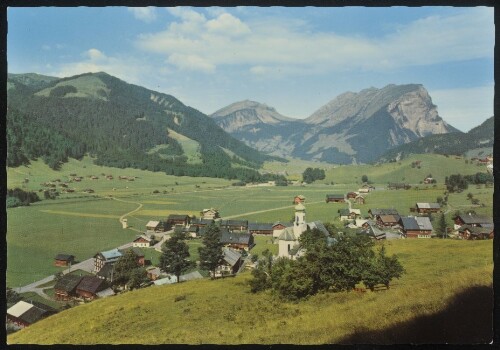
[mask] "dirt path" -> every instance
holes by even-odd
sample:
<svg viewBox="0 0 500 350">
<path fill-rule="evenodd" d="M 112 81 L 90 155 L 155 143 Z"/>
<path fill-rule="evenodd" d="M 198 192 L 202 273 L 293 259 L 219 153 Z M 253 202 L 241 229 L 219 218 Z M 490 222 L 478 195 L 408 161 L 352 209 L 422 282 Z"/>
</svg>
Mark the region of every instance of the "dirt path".
<svg viewBox="0 0 500 350">
<path fill-rule="evenodd" d="M 138 207 L 135 209 L 127 213 L 120 216 L 119 221 L 121 225 L 124 219 L 128 216 L 140 210 L 143 206 L 143 204 L 139 202 L 134 202 L 122 200 L 115 197 L 110 197 L 114 200 L 126 203 L 138 204 Z M 143 232 L 140 230 L 135 228 L 129 227 L 127 228 L 129 229 L 138 232 Z"/>
</svg>

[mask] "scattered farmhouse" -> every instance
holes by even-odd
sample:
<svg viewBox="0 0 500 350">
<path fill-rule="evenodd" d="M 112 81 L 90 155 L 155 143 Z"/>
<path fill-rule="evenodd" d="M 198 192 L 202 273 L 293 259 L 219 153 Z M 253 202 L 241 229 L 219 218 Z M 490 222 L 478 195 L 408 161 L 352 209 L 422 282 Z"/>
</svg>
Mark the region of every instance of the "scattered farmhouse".
<svg viewBox="0 0 500 350">
<path fill-rule="evenodd" d="M 414 208 L 410 208 L 410 211 L 415 211 L 421 214 L 434 213 L 438 213 L 441 209 L 441 207 L 439 203 L 416 203 L 415 207 Z"/>
<path fill-rule="evenodd" d="M 279 221 L 277 222 L 275 222 L 272 227 L 273 229 L 273 236 L 274 238 L 278 238 L 279 236 L 288 226 L 284 224 Z"/>
<path fill-rule="evenodd" d="M 361 196 L 362 195 L 358 195 L 354 198 L 354 202 L 358 204 L 365 204 L 366 202 L 365 197 Z"/>
<path fill-rule="evenodd" d="M 248 221 L 246 220 L 225 220 L 221 222 L 221 228 L 226 228 L 230 231 L 243 231 L 248 229 Z"/>
<path fill-rule="evenodd" d="M 204 219 L 214 220 L 215 219 L 220 218 L 220 215 L 218 210 L 213 208 L 208 208 L 210 209 L 203 209 L 200 213 L 201 218 Z"/>
<path fill-rule="evenodd" d="M 376 189 L 375 188 L 375 187 L 371 185 L 365 184 L 358 189 L 358 193 L 368 193 Z"/>
<path fill-rule="evenodd" d="M 221 236 L 220 241 L 224 246 L 239 250 L 243 250 L 247 251 L 251 249 L 254 245 L 254 239 L 251 233 L 245 231 L 241 232 L 235 231 L 230 231 L 226 228 L 221 228 Z"/>
<path fill-rule="evenodd" d="M 139 236 L 133 240 L 132 245 L 134 247 L 144 248 L 148 248 L 152 246 L 154 241 L 153 240 L 153 239 L 145 235 L 141 235 Z"/>
<path fill-rule="evenodd" d="M 84 299 L 90 300 L 94 299 L 98 297 L 97 293 L 106 289 L 109 287 L 105 280 L 94 276 L 84 276 L 76 288 L 76 294 L 80 297 Z"/>
<path fill-rule="evenodd" d="M 217 267 L 215 273 L 215 277 L 221 277 L 231 275 L 235 275 L 238 271 L 242 264 L 242 257 L 241 253 L 235 250 L 225 247 L 223 249 L 223 259 L 222 264 Z"/>
<path fill-rule="evenodd" d="M 357 233 L 359 234 L 366 235 L 372 239 L 377 240 L 387 239 L 386 238 L 386 232 L 377 227 L 375 223 L 373 222 L 368 222 L 366 221 L 364 225 L 362 227 Z"/>
<path fill-rule="evenodd" d="M 120 250 L 117 248 L 107 251 L 97 253 L 94 257 L 94 273 L 98 272 L 107 264 L 113 264 L 128 250 L 132 250 L 136 256 L 136 260 L 138 264 L 144 266 L 145 262 L 144 259 L 144 255 L 140 249 L 135 247 Z"/>
<path fill-rule="evenodd" d="M 358 193 L 354 192 L 349 192 L 346 194 L 346 198 L 348 199 L 352 199 L 356 198 L 357 195 L 358 197 Z"/>
<path fill-rule="evenodd" d="M 194 218 L 196 219 L 191 220 L 190 227 L 192 227 L 194 226 L 199 228 L 208 226 L 209 225 L 213 223 L 215 221 L 212 219 L 198 218 Z"/>
<path fill-rule="evenodd" d="M 29 326 L 34 323 L 40 320 L 53 314 L 57 313 L 57 310 L 45 304 L 33 301 L 29 303 L 25 301 L 20 301 L 14 305 L 7 310 L 7 316 L 6 314 L 7 321 L 12 323 L 22 328 Z"/>
<path fill-rule="evenodd" d="M 476 226 L 476 227 L 469 225 L 462 225 L 458 230 L 458 237 L 462 239 L 469 240 L 478 240 L 493 239 L 494 235 L 494 229 L 491 227 L 480 227 Z"/>
<path fill-rule="evenodd" d="M 150 220 L 146 225 L 146 231 L 149 233 L 153 233 L 164 232 L 166 229 L 164 222 L 160 221 L 156 221 Z"/>
<path fill-rule="evenodd" d="M 75 258 L 74 255 L 64 254 L 58 254 L 55 258 L 54 265 L 57 266 L 69 266 L 74 263 Z"/>
<path fill-rule="evenodd" d="M 454 226 L 455 230 L 458 230 L 461 226 L 465 225 L 469 225 L 473 227 L 493 227 L 493 223 L 492 219 L 487 217 L 469 213 L 470 214 L 462 214 L 458 215 L 453 218 L 455 224 Z"/>
<path fill-rule="evenodd" d="M 361 217 L 361 213 L 360 209 L 349 209 L 345 208 L 347 209 L 340 209 L 338 210 L 339 216 L 341 221 L 354 220 L 357 218 Z"/>
<path fill-rule="evenodd" d="M 431 238 L 433 227 L 428 217 L 419 217 L 415 216 L 415 217 L 410 216 L 408 217 L 402 217 L 400 223 L 401 223 L 403 236 L 407 238 Z"/>
<path fill-rule="evenodd" d="M 249 223 L 248 225 L 248 229 L 251 234 L 257 234 L 272 235 L 274 230 L 273 228 L 273 224 L 271 223 Z"/>
<path fill-rule="evenodd" d="M 326 197 L 326 203 L 332 202 L 337 203 L 344 203 L 345 201 L 344 195 L 342 194 L 327 194 Z"/>
<path fill-rule="evenodd" d="M 378 225 L 382 227 L 394 227 L 400 224 L 400 216 L 396 214 L 394 215 L 385 215 L 381 214 L 383 215 L 377 215 L 376 220 Z"/>
<path fill-rule="evenodd" d="M 61 300 L 66 301 L 71 299 L 77 296 L 76 289 L 82 278 L 81 276 L 67 274 L 62 276 L 60 280 L 55 284 L 54 289 L 55 300 Z"/>
<path fill-rule="evenodd" d="M 190 223 L 190 219 L 189 215 L 181 214 L 173 214 L 169 215 L 166 221 L 167 230 L 169 230 L 176 225 L 181 225 L 186 226 Z"/>
<path fill-rule="evenodd" d="M 368 212 L 368 213 L 372 219 L 379 219 L 377 218 L 381 215 L 399 215 L 398 211 L 395 209 L 382 209 L 377 208 L 373 209 L 369 209 Z"/>
</svg>

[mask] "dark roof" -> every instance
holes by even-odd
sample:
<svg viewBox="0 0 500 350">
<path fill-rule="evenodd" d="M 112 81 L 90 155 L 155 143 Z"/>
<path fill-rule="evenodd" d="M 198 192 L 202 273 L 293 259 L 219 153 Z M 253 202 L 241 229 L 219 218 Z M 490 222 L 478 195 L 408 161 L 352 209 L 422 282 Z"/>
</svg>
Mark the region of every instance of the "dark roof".
<svg viewBox="0 0 500 350">
<path fill-rule="evenodd" d="M 35 306 L 31 308 L 21 315 L 19 316 L 19 320 L 20 319 L 28 324 L 32 324 L 43 318 L 49 314 L 51 314 L 51 313 L 39 308 Z"/>
<path fill-rule="evenodd" d="M 205 227 L 200 227 L 197 233 L 198 236 L 202 236 L 205 235 L 205 234 L 207 230 L 207 228 Z"/>
<path fill-rule="evenodd" d="M 84 276 L 79 284 L 78 283 L 77 289 L 80 290 L 86 291 L 94 294 L 101 290 L 105 289 L 106 285 L 105 281 L 104 280 L 94 276 Z"/>
<path fill-rule="evenodd" d="M 222 222 L 222 226 L 240 226 L 247 227 L 248 225 L 248 221 L 246 220 L 226 220 Z"/>
<path fill-rule="evenodd" d="M 188 232 L 193 232 L 197 233 L 199 229 L 198 226 L 190 226 L 188 230 Z"/>
<path fill-rule="evenodd" d="M 75 255 L 63 254 L 58 254 L 55 258 L 55 260 L 69 261 L 73 261 L 75 257 L 73 256 Z"/>
<path fill-rule="evenodd" d="M 192 220 L 191 221 L 191 225 L 209 225 L 215 221 L 212 219 L 197 218 Z"/>
<path fill-rule="evenodd" d="M 488 234 L 492 232 L 494 228 L 490 227 L 476 227 L 468 225 L 463 225 L 457 230 L 460 232 L 465 232 L 463 231 L 468 230 L 472 233 L 470 234 Z"/>
<path fill-rule="evenodd" d="M 420 230 L 420 228 L 415 218 L 413 217 L 401 217 L 402 224 L 405 230 Z"/>
<path fill-rule="evenodd" d="M 44 311 L 52 313 L 57 313 L 58 311 L 58 310 L 50 306 L 40 302 L 34 301 L 30 301 L 31 304 Z"/>
<path fill-rule="evenodd" d="M 71 292 L 74 291 L 80 282 L 82 278 L 81 276 L 66 274 L 55 284 L 54 289 L 57 290 L 63 290 L 67 292 Z"/>
<path fill-rule="evenodd" d="M 465 224 L 490 224 L 492 223 L 492 219 L 488 217 L 472 214 L 462 214 L 464 215 L 459 215 L 459 216 L 464 223 Z"/>
<path fill-rule="evenodd" d="M 397 215 L 379 215 L 381 221 L 383 222 L 392 223 L 396 223 L 400 221 L 400 216 L 396 214 Z"/>
<path fill-rule="evenodd" d="M 238 263 L 239 260 L 240 262 L 241 257 L 241 253 L 238 252 L 229 248 L 223 248 L 223 259 L 232 267 Z"/>
<path fill-rule="evenodd" d="M 238 244 L 250 244 L 250 243 L 252 236 L 250 233 L 246 232 L 230 232 L 226 229 L 222 229 L 221 232 L 221 243 L 226 244 L 231 244 L 229 243 Z"/>
<path fill-rule="evenodd" d="M 344 194 L 327 194 L 326 197 L 330 199 L 330 198 L 335 199 L 344 199 Z"/>
<path fill-rule="evenodd" d="M 264 230 L 271 231 L 273 230 L 273 224 L 269 223 L 249 223 L 248 225 L 248 229 L 251 231 L 260 231 Z"/>
<path fill-rule="evenodd" d="M 349 209 L 343 208 L 344 209 L 339 209 L 338 212 L 340 215 L 341 216 L 349 216 L 350 214 L 350 213 Z"/>
<path fill-rule="evenodd" d="M 369 211 L 373 216 L 380 215 L 399 215 L 398 211 L 395 209 L 382 209 L 376 208 L 374 209 L 370 209 Z"/>
</svg>

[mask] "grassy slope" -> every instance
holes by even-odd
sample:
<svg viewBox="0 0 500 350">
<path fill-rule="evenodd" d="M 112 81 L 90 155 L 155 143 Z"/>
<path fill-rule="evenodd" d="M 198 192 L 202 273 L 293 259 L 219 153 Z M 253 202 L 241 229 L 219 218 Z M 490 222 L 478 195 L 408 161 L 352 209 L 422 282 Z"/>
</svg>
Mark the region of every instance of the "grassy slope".
<svg viewBox="0 0 500 350">
<path fill-rule="evenodd" d="M 249 273 L 234 278 L 214 281 L 202 280 L 170 286 L 152 287 L 97 301 L 62 312 L 8 337 L 9 344 L 22 343 L 51 344 L 56 343 L 90 344 L 99 343 L 140 343 L 147 344 L 180 343 L 200 344 L 205 343 L 259 343 L 274 344 L 281 343 L 314 344 L 343 342 L 355 333 L 372 334 L 372 338 L 361 338 L 357 341 L 389 343 L 397 339 L 405 339 L 401 333 L 402 326 L 429 316 L 437 320 L 434 334 L 409 332 L 405 335 L 412 341 L 427 340 L 457 342 L 487 341 L 491 324 L 478 324 L 476 319 L 469 320 L 470 315 L 457 313 L 453 319 L 442 318 L 450 314 L 447 309 L 455 295 L 483 286 L 490 291 L 492 280 L 492 241 L 402 240 L 385 243 L 390 254 L 397 253 L 408 273 L 400 280 L 395 282 L 390 290 L 380 292 L 321 294 L 298 304 L 279 302 L 267 293 L 251 294 L 247 285 Z M 491 300 L 481 298 L 474 301 L 487 313 L 491 311 Z M 458 324 L 467 329 L 480 330 L 480 335 L 463 332 L 459 329 L 449 329 L 449 324 Z M 185 300 L 175 302 L 175 297 L 185 295 Z"/>
</svg>

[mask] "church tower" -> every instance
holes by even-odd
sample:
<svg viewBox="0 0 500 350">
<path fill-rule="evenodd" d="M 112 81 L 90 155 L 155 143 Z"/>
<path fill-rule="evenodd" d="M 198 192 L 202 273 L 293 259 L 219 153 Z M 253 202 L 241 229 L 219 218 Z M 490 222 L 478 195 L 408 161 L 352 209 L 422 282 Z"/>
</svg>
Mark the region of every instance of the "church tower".
<svg viewBox="0 0 500 350">
<path fill-rule="evenodd" d="M 293 228 L 294 235 L 298 238 L 307 228 L 305 218 L 305 206 L 301 203 L 300 203 L 295 206 L 295 216 Z"/>
</svg>

